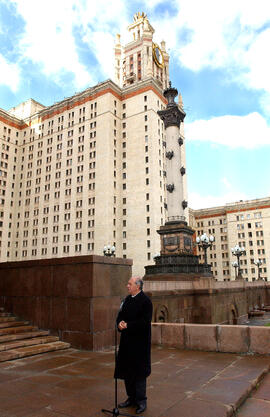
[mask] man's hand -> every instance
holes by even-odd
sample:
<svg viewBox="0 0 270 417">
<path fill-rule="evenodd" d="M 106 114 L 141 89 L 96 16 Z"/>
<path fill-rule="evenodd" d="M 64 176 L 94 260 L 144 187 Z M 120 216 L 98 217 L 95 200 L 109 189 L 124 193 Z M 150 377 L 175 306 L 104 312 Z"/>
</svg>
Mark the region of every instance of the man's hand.
<svg viewBox="0 0 270 417">
<path fill-rule="evenodd" d="M 125 321 L 121 321 L 118 325 L 119 330 L 123 330 L 127 328 L 127 323 Z"/>
</svg>

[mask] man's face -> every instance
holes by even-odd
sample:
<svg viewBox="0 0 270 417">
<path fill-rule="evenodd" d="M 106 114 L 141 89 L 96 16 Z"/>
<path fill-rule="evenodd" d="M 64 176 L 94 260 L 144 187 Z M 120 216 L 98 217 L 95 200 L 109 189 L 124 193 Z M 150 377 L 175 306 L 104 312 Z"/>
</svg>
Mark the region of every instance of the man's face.
<svg viewBox="0 0 270 417">
<path fill-rule="evenodd" d="M 128 293 L 131 295 L 135 295 L 140 291 L 139 289 L 139 285 L 138 285 L 134 282 L 137 280 L 134 278 L 130 278 L 130 280 L 129 280 L 127 285 Z"/>
</svg>

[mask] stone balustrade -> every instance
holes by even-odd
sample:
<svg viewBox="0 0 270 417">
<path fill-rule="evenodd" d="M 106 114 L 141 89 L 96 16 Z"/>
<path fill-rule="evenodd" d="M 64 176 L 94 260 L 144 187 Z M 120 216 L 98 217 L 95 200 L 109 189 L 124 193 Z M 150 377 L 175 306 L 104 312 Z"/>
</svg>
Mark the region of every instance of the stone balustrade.
<svg viewBox="0 0 270 417">
<path fill-rule="evenodd" d="M 157 291 L 190 290 L 194 290 L 209 289 L 218 290 L 222 289 L 251 288 L 260 286 L 261 287 L 265 287 L 270 289 L 270 282 L 260 281 L 248 282 L 243 280 L 235 281 L 216 281 L 210 278 L 203 278 L 197 281 L 145 281 L 144 286 L 144 291 Z"/>
<path fill-rule="evenodd" d="M 221 352 L 227 352 L 253 354 L 270 354 L 270 327 L 256 326 L 251 327 L 247 326 L 206 324 L 190 324 L 168 323 L 152 323 L 152 343 L 163 346 L 189 350 L 195 350 Z"/>
</svg>

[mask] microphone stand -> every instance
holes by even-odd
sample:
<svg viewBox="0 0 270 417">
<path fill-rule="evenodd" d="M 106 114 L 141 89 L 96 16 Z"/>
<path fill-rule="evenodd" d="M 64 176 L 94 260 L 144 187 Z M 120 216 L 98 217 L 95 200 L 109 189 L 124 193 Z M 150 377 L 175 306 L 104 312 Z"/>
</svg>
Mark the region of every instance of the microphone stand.
<svg viewBox="0 0 270 417">
<path fill-rule="evenodd" d="M 102 409 L 101 412 L 112 414 L 113 417 L 121 416 L 134 417 L 138 417 L 127 413 L 121 413 L 118 408 L 118 393 L 117 378 L 115 378 L 115 405 L 113 409 L 113 410 Z M 118 351 L 117 348 L 117 323 L 116 321 L 115 328 L 115 349 L 114 353 L 115 359 L 115 367 L 116 365 Z"/>
</svg>

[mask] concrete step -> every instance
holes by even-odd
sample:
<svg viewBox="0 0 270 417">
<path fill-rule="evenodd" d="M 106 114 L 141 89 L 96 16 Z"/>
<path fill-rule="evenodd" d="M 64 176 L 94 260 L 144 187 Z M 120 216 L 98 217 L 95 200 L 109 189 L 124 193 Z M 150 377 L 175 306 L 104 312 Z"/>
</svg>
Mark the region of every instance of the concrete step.
<svg viewBox="0 0 270 417">
<path fill-rule="evenodd" d="M 257 384 L 255 389 L 247 399 L 242 405 L 238 411 L 237 414 L 238 417 L 261 417 L 270 415 L 270 373 L 268 373 L 262 381 L 258 384 Z"/>
<path fill-rule="evenodd" d="M 35 346 L 23 347 L 15 349 L 12 349 L 8 351 L 0 352 L 0 362 L 2 362 L 17 359 L 35 355 L 47 352 L 56 351 L 70 348 L 70 344 L 68 343 L 57 341 L 59 342 L 55 342 L 42 344 Z"/>
<path fill-rule="evenodd" d="M 3 306 L 0 309 L 0 362 L 12 360 L 30 356 L 63 349 L 67 349 L 70 347 L 70 343 L 61 342 L 57 336 L 50 336 L 49 331 L 39 330 L 37 326 L 30 325 L 28 321 L 21 320 L 10 313 L 5 312 Z"/>
<path fill-rule="evenodd" d="M 0 321 L 0 329 L 11 327 L 16 327 L 28 325 L 30 323 L 27 321 L 6 321 L 8 322 L 3 322 L 1 323 Z"/>
<path fill-rule="evenodd" d="M 24 332 L 16 334 L 9 334 L 0 336 L 0 344 L 3 343 L 7 343 L 5 342 L 20 340 L 24 339 L 28 339 L 38 337 L 48 336 L 49 335 L 49 331 L 45 330 L 39 330 L 35 331 L 29 332 Z"/>
<path fill-rule="evenodd" d="M 7 334 L 13 334 L 26 332 L 38 330 L 37 326 L 27 325 L 23 326 L 18 326 L 14 327 L 2 328 L 0 330 L 0 336 Z"/>
<path fill-rule="evenodd" d="M 16 317 L 12 316 L 5 316 L 1 317 L 0 315 L 0 323 L 7 322 L 16 321 L 17 319 Z"/>
<path fill-rule="evenodd" d="M 59 341 L 59 337 L 55 336 L 44 336 L 42 337 L 36 337 L 28 339 L 23 339 L 19 340 L 9 341 L 5 343 L 1 343 L 0 346 L 0 352 L 3 351 L 20 348 L 21 347 L 32 346 L 40 344 L 50 343 Z"/>
<path fill-rule="evenodd" d="M 0 312 L 0 317 L 8 317 L 12 316 L 12 313 L 2 312 Z"/>
</svg>

